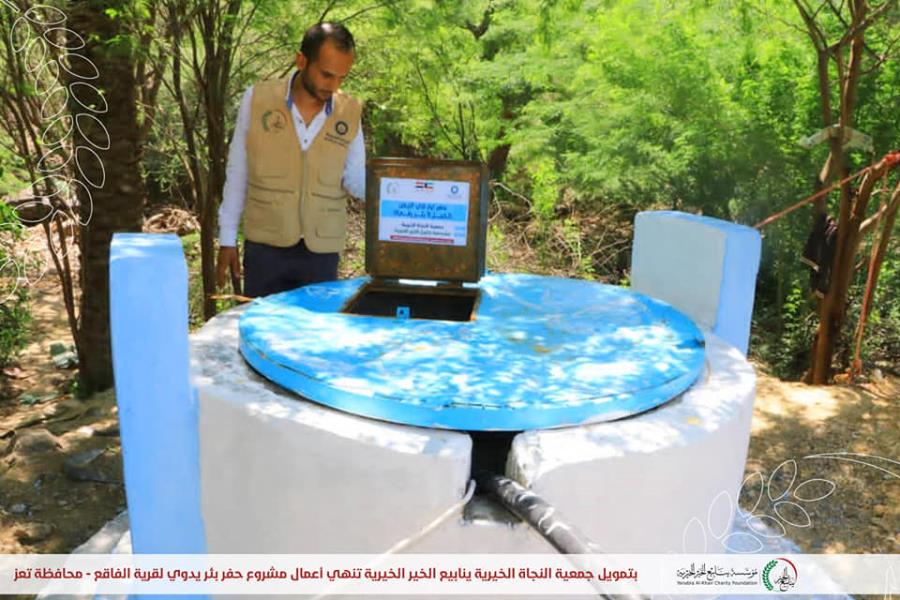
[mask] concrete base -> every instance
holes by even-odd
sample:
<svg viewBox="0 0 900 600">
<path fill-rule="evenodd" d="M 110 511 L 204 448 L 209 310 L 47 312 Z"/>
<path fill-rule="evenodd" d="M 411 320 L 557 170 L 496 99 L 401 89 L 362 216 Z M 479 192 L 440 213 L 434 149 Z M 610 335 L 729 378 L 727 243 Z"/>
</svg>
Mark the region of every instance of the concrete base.
<svg viewBox="0 0 900 600">
<path fill-rule="evenodd" d="M 514 441 L 507 471 L 514 478 L 550 502 L 605 553 L 726 552 L 724 540 L 734 514 L 746 459 L 755 393 L 755 373 L 739 351 L 710 335 L 707 340 L 707 371 L 703 379 L 676 400 L 634 418 L 582 427 L 521 433 Z"/>
<path fill-rule="evenodd" d="M 350 415 L 301 399 L 265 381 L 249 368 L 236 350 L 240 308 L 212 319 L 191 341 L 192 382 L 199 396 L 201 506 L 209 553 L 381 553 L 403 541 L 408 552 L 455 552 L 476 550 L 489 553 L 544 552 L 553 550 L 524 524 L 502 524 L 463 518 L 461 507 L 426 535 L 422 531 L 463 498 L 469 480 L 472 442 L 466 433 L 403 426 Z M 754 372 L 739 351 L 710 336 L 706 372 L 699 383 L 675 401 L 638 416 L 610 423 L 518 434 L 508 458 L 507 474 L 548 499 L 563 516 L 605 552 L 645 553 L 722 551 L 721 536 L 711 535 L 705 545 L 693 542 L 691 525 L 696 518 L 716 535 L 730 525 L 746 456 L 755 383 Z"/>
<path fill-rule="evenodd" d="M 461 433 L 390 424 L 348 414 L 305 401 L 267 382 L 248 367 L 238 352 L 238 308 L 209 321 L 191 340 L 191 369 L 199 403 L 201 505 L 209 553 L 380 553 L 425 527 L 465 495 L 469 478 L 470 437 Z"/>
</svg>

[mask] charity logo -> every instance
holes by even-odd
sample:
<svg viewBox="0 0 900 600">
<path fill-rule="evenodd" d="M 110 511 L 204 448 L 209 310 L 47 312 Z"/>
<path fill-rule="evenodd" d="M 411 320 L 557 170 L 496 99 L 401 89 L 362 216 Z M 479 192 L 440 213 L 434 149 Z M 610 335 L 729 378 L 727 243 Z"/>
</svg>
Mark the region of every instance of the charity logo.
<svg viewBox="0 0 900 600">
<path fill-rule="evenodd" d="M 450 190 L 452 195 L 456 196 L 459 192 L 459 186 L 454 184 L 454 185 L 451 186 Z"/>
<path fill-rule="evenodd" d="M 281 110 L 267 110 L 262 117 L 262 124 L 264 131 L 268 132 L 270 131 L 279 132 L 285 129 L 287 117 Z"/>
<path fill-rule="evenodd" d="M 429 181 L 415 181 L 415 189 L 419 191 L 429 191 L 427 192 L 433 191 L 434 187 L 433 183 Z"/>
<path fill-rule="evenodd" d="M 338 121 L 335 125 L 335 130 L 338 134 L 343 136 L 347 133 L 349 128 L 348 124 L 344 121 Z"/>
<path fill-rule="evenodd" d="M 767 563 L 763 570 L 762 577 L 762 581 L 768 591 L 772 591 L 785 592 L 789 590 L 796 584 L 798 575 L 796 567 L 791 561 L 782 557 L 780 557 Z"/>
</svg>

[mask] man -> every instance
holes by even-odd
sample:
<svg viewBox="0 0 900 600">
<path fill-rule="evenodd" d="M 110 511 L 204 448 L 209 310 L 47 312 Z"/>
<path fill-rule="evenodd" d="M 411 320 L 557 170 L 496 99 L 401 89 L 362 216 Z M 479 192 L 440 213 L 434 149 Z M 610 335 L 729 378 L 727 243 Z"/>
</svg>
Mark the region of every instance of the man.
<svg viewBox="0 0 900 600">
<path fill-rule="evenodd" d="M 249 88 L 243 96 L 229 154 L 225 186 L 219 213 L 220 226 L 217 283 L 224 286 L 226 270 L 239 279 L 241 270 L 236 245 L 238 225 L 243 214 L 245 295 L 255 297 L 283 291 L 311 283 L 336 279 L 339 256 L 346 239 L 346 193 L 361 199 L 365 197 L 365 153 L 359 102 L 338 90 L 351 69 L 356 49 L 352 34 L 341 24 L 324 22 L 307 29 L 296 57 L 296 71 L 288 78 L 261 82 Z"/>
</svg>

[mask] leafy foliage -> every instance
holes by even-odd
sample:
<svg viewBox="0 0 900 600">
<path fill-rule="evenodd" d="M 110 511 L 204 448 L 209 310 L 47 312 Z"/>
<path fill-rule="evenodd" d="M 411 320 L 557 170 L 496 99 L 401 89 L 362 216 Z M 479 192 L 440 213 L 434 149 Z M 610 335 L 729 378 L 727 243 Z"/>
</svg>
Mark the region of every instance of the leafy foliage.
<svg viewBox="0 0 900 600">
<path fill-rule="evenodd" d="M 346 90 L 365 101 L 364 124 L 369 156 L 422 156 L 485 160 L 493 171 L 489 262 L 492 269 L 528 269 L 616 282 L 627 281 L 631 224 L 636 211 L 676 208 L 751 225 L 808 194 L 828 151 L 823 145 L 804 150 L 797 141 L 822 128 L 814 53 L 793 3 L 774 0 L 709 0 L 701 3 L 664 0 L 282 0 L 245 0 L 237 13 L 247 28 L 230 64 L 225 116 L 231 128 L 242 91 L 257 80 L 288 74 L 304 28 L 321 17 L 347 22 L 357 40 L 357 60 Z M 798 376 L 804 367 L 814 326 L 810 318 L 814 305 L 799 257 L 810 226 L 809 212 L 801 211 L 767 227 L 757 291 L 753 349 L 783 376 Z M 186 31 L 180 46 L 185 107 L 198 126 L 194 151 L 188 148 L 169 57 L 154 108 L 140 108 L 150 122 L 141 168 L 155 201 L 192 204 L 191 186 L 204 183 L 210 173 L 189 174 L 190 161 L 210 165 L 208 107 L 198 72 L 207 55 L 189 50 L 188 35 L 202 44 L 200 31 Z M 875 156 L 854 150 L 849 159 L 854 170 L 900 144 L 900 61 L 890 60 L 861 82 L 856 128 L 874 137 Z M 900 268 L 896 241 L 884 266 L 864 352 L 868 360 L 888 360 L 900 351 Z M 120 16 L 132 23 L 139 54 L 150 62 L 172 50 L 171 7 L 196 8 L 200 3 L 148 3 L 141 0 Z M 884 48 L 893 34 L 888 27 L 872 28 L 869 39 L 873 48 Z M 863 283 L 857 280 L 852 287 L 850 323 L 858 309 Z M 837 33 L 842 25 L 836 20 L 823 24 Z"/>
<path fill-rule="evenodd" d="M 4 243 L 0 243 L 0 301 L 0 369 L 10 364 L 27 341 L 27 326 L 30 320 L 27 300 L 28 298 L 26 289 L 19 285 L 18 268 L 12 261 L 13 257 L 8 252 L 8 245 L 21 239 L 22 228 L 15 212 L 6 204 L 0 201 L 0 237 Z"/>
</svg>

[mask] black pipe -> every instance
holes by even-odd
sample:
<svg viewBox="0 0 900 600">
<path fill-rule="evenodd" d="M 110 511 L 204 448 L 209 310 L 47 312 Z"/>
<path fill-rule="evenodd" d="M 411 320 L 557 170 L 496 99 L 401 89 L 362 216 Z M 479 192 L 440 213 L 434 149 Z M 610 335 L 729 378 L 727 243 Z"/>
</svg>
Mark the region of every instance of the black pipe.
<svg viewBox="0 0 900 600">
<path fill-rule="evenodd" d="M 532 527 L 556 549 L 563 554 L 593 554 L 589 543 L 557 516 L 555 508 L 541 497 L 507 477 L 487 471 L 478 471 L 474 475 L 478 491 L 490 493 L 507 509 Z M 599 597 L 620 600 L 647 600 L 647 597 L 640 595 L 608 595 L 599 591 Z"/>
<path fill-rule="evenodd" d="M 507 477 L 481 470 L 475 476 L 477 489 L 482 492 L 487 492 L 496 497 L 507 509 L 537 530 L 553 547 L 563 554 L 591 554 L 588 543 L 579 537 L 577 533 L 556 516 L 554 507 L 533 492 Z"/>
</svg>

